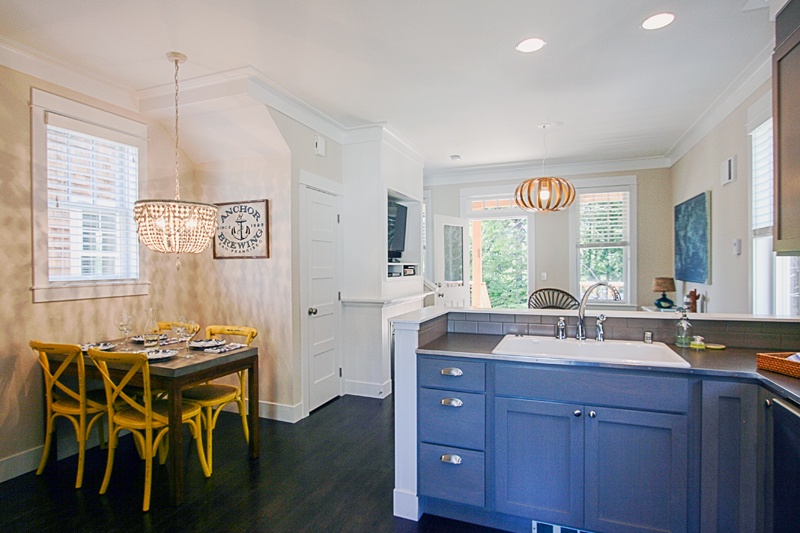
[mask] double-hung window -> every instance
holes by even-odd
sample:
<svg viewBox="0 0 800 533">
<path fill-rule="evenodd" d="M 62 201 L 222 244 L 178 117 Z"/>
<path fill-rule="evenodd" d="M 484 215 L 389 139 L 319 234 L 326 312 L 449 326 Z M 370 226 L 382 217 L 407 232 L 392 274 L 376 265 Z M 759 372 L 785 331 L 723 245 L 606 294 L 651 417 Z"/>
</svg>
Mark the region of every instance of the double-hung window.
<svg viewBox="0 0 800 533">
<path fill-rule="evenodd" d="M 755 314 L 800 316 L 799 266 L 798 257 L 778 257 L 773 251 L 773 215 L 774 211 L 773 194 L 773 122 L 771 117 L 751 131 L 751 219 L 752 241 L 752 312 Z"/>
<path fill-rule="evenodd" d="M 635 253 L 636 239 L 634 207 L 635 203 L 635 180 L 622 180 L 618 183 L 594 187 L 577 187 L 576 200 L 572 207 L 572 228 L 573 249 L 572 293 L 581 295 L 595 283 L 604 282 L 618 290 L 620 299 L 616 301 L 613 291 L 605 287 L 601 287 L 591 293 L 589 302 L 604 303 L 615 301 L 617 305 L 636 305 L 636 293 Z"/>
<path fill-rule="evenodd" d="M 138 198 L 139 184 L 146 165 L 146 128 L 140 123 L 34 89 L 32 111 L 34 251 L 34 301 L 51 301 L 141 294 L 146 293 L 146 287 L 141 281 L 136 225 L 132 218 L 133 204 Z"/>
</svg>

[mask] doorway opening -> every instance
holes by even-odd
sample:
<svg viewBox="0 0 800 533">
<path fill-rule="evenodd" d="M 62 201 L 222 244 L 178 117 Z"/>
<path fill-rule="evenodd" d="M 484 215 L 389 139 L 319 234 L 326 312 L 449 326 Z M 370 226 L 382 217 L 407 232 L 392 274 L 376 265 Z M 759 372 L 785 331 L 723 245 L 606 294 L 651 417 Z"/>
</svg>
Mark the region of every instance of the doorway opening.
<svg viewBox="0 0 800 533">
<path fill-rule="evenodd" d="M 528 284 L 528 217 L 499 218 L 471 220 L 470 224 L 471 242 L 472 306 L 484 308 L 526 308 L 529 291 Z"/>
</svg>

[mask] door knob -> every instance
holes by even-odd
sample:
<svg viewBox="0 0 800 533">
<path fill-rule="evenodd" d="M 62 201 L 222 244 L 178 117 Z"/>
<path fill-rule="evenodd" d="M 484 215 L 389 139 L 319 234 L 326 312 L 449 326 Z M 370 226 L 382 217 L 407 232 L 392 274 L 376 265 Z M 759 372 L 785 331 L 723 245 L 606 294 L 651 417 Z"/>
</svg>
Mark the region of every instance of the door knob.
<svg viewBox="0 0 800 533">
<path fill-rule="evenodd" d="M 310 307 L 308 310 L 308 315 L 317 315 L 318 311 L 317 308 L 313 307 Z"/>
</svg>

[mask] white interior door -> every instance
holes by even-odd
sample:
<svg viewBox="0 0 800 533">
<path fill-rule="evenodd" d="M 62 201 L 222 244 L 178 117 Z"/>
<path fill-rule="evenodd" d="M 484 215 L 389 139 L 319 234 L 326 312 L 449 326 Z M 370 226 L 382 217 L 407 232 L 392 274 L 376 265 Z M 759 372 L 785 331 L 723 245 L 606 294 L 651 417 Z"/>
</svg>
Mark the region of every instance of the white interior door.
<svg viewBox="0 0 800 533">
<path fill-rule="evenodd" d="M 304 251 L 301 266 L 304 272 L 304 285 L 301 290 L 303 325 L 303 353 L 306 363 L 308 412 L 341 394 L 341 386 L 339 342 L 337 335 L 339 328 L 339 241 L 339 198 L 310 188 L 305 188 L 302 238 Z"/>
<path fill-rule="evenodd" d="M 469 243 L 468 220 L 440 215 L 434 215 L 434 222 L 434 280 L 437 286 L 436 305 L 448 307 L 470 307 L 469 258 Z"/>
</svg>

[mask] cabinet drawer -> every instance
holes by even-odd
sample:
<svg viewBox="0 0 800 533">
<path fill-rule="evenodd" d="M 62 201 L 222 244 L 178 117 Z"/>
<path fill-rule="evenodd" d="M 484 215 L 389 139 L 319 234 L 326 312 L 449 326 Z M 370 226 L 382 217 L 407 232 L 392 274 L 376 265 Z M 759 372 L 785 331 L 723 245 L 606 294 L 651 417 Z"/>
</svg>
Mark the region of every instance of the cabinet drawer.
<svg viewBox="0 0 800 533">
<path fill-rule="evenodd" d="M 637 374 L 633 375 L 618 371 L 582 370 L 574 368 L 556 369 L 533 365 L 496 364 L 496 395 L 597 405 L 603 405 L 638 409 L 687 413 L 689 401 L 689 387 L 688 380 L 684 378 Z"/>
<path fill-rule="evenodd" d="M 418 428 L 420 441 L 483 450 L 485 437 L 485 398 L 484 394 L 421 388 L 419 392 L 418 403 Z"/>
<path fill-rule="evenodd" d="M 419 449 L 419 495 L 482 507 L 485 503 L 485 468 L 483 452 L 426 444 L 422 443 Z"/>
<path fill-rule="evenodd" d="M 446 358 L 436 358 L 420 357 L 418 361 L 418 382 L 419 386 L 481 392 L 485 391 L 485 363 L 478 361 L 467 361 L 462 359 Z"/>
</svg>

